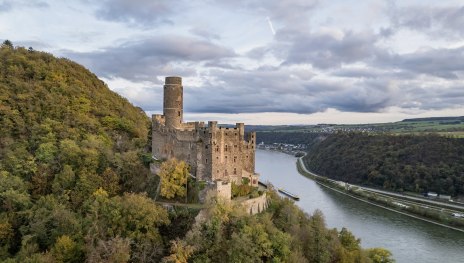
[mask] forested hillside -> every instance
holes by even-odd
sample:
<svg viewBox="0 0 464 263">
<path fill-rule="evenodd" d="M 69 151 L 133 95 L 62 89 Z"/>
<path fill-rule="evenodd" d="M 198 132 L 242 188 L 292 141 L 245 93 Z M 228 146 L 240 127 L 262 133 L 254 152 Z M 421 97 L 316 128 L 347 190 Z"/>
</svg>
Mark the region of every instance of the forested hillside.
<svg viewBox="0 0 464 263">
<path fill-rule="evenodd" d="M 41 253 L 48 252 L 47 256 L 75 262 L 83 261 L 85 256 L 96 258 L 103 257 L 104 249 L 127 250 L 130 242 L 133 257 L 142 257 L 146 253 L 152 253 L 151 248 L 162 241 L 159 236 L 157 226 L 169 223 L 167 212 L 144 195 L 133 193 L 147 191 L 150 181 L 145 150 L 148 138 L 149 120 L 141 110 L 133 106 L 125 99 L 108 89 L 106 85 L 82 66 L 63 58 L 58 59 L 47 53 L 17 48 L 4 43 L 0 51 L 0 260 L 14 255 L 19 262 L 24 262 L 28 259 L 44 257 Z M 123 215 L 134 217 L 127 223 Z"/>
<path fill-rule="evenodd" d="M 156 185 L 148 167 L 151 160 L 149 149 L 149 120 L 141 110 L 107 88 L 105 84 L 82 66 L 63 58 L 58 59 L 49 54 L 19 47 L 6 42 L 0 47 L 0 261 L 5 262 L 244 262 L 370 262 L 370 258 L 389 258 L 388 252 L 382 249 L 362 250 L 357 239 L 346 228 L 341 231 L 326 229 L 321 213 L 310 216 L 304 214 L 292 203 L 271 193 L 270 210 L 257 216 L 249 216 L 240 208 L 212 201 L 201 222 L 193 224 L 198 210 L 182 208 L 167 209 L 157 204 L 150 198 Z"/>
<path fill-rule="evenodd" d="M 189 262 L 290 262 L 294 263 L 315 262 L 325 263 L 332 262 L 355 262 L 362 263 L 366 262 L 385 263 L 393 262 L 390 252 L 381 248 L 377 248 L 365 250 L 361 249 L 360 242 L 350 231 L 344 228 L 339 231 L 326 228 L 324 217 L 320 211 L 316 211 L 311 215 L 307 215 L 288 199 L 279 197 L 276 192 L 270 192 L 269 208 L 264 212 L 254 216 L 248 215 L 244 210 L 229 203 L 217 203 L 201 213 L 208 220 L 199 220 L 192 228 L 183 239 L 178 239 L 172 242 L 171 253 L 167 258 L 173 262 L 185 262 L 181 260 L 187 258 Z"/>
<path fill-rule="evenodd" d="M 418 192 L 435 191 L 442 194 L 459 195 L 464 194 L 464 138 L 449 138 L 432 134 L 416 135 L 388 135 L 384 134 L 370 135 L 359 133 L 337 133 L 329 136 L 314 147 L 305 158 L 307 167 L 319 174 L 335 179 L 362 185 L 369 185 L 391 190 L 402 191 L 411 191 Z"/>
</svg>

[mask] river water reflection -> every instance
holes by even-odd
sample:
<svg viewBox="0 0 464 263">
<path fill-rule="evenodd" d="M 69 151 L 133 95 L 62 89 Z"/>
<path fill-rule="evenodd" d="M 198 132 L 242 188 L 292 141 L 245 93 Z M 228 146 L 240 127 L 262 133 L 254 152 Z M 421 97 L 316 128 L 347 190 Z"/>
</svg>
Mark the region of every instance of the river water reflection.
<svg viewBox="0 0 464 263">
<path fill-rule="evenodd" d="M 260 181 L 270 181 L 274 186 L 283 188 L 301 198 L 296 204 L 308 213 L 313 213 L 316 208 L 323 212 L 328 227 L 341 229 L 343 227 L 347 228 L 363 241 L 360 242 L 364 248 L 373 247 L 383 247 L 390 250 L 397 262 L 438 262 L 445 263 L 464 262 L 464 233 L 431 224 L 373 206 L 367 204 L 318 185 L 313 181 L 299 174 L 296 168 L 296 158 L 279 152 L 256 150 L 256 171 L 261 174 Z"/>
</svg>

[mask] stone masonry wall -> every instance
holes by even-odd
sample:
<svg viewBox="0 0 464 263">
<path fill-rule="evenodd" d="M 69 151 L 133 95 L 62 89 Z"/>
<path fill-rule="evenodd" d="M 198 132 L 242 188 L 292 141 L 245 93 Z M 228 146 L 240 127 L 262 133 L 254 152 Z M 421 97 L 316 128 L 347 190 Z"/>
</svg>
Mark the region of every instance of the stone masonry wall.
<svg viewBox="0 0 464 263">
<path fill-rule="evenodd" d="M 262 193 L 264 194 L 260 196 L 255 198 L 246 200 L 241 202 L 241 205 L 244 206 L 247 212 L 253 215 L 261 212 L 265 210 L 268 206 L 268 201 L 266 193 Z"/>
</svg>

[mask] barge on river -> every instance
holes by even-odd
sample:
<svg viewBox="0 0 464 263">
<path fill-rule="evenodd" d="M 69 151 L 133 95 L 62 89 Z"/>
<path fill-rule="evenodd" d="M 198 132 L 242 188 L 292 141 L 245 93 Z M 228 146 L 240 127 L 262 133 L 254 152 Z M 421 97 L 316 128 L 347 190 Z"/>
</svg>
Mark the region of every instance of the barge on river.
<svg viewBox="0 0 464 263">
<path fill-rule="evenodd" d="M 281 188 L 279 188 L 278 191 L 283 194 L 297 201 L 299 201 L 300 200 L 299 196 L 298 196 L 287 191 Z"/>
</svg>

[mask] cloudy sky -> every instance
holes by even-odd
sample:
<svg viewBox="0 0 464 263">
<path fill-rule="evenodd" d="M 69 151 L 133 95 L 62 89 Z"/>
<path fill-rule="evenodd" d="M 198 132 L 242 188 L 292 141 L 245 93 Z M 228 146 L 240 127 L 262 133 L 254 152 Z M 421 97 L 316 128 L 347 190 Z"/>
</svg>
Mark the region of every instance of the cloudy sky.
<svg viewBox="0 0 464 263">
<path fill-rule="evenodd" d="M 382 0 L 285 0 L 242 0 L 170 1 L 148 0 L 76 0 L 72 1 L 50 0 L 0 0 L 0 40 L 11 39 L 14 44 L 48 52 L 77 61 L 95 73 L 114 90 L 145 110 L 148 114 L 162 112 L 162 86 L 165 76 L 176 75 L 183 77 L 185 119 L 190 120 L 218 120 L 223 123 L 245 122 L 251 124 L 367 123 L 396 121 L 406 118 L 430 116 L 464 116 L 464 3 L 460 0 L 429 1 L 425 0 L 390 1 Z"/>
</svg>

